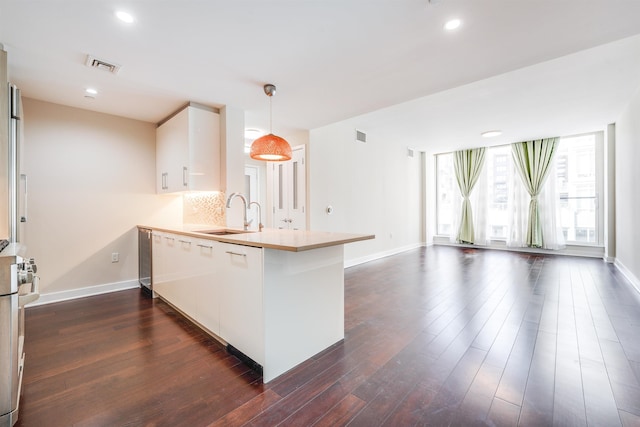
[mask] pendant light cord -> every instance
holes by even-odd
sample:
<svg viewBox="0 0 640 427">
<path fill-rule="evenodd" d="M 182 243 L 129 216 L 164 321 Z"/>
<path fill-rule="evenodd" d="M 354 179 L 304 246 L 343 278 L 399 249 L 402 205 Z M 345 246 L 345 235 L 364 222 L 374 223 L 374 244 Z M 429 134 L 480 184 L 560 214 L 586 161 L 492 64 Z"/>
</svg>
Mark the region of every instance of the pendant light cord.
<svg viewBox="0 0 640 427">
<path fill-rule="evenodd" d="M 272 134 L 272 95 L 269 95 L 270 111 L 270 132 L 268 133 Z"/>
</svg>

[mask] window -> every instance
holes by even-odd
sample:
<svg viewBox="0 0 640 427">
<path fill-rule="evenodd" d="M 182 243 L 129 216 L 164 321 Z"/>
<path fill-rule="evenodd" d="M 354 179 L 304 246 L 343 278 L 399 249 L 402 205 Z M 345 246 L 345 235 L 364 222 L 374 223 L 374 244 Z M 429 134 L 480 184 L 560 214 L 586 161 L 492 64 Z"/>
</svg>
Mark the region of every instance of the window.
<svg viewBox="0 0 640 427">
<path fill-rule="evenodd" d="M 575 245 L 596 245 L 602 233 L 602 219 L 598 217 L 598 194 L 602 185 L 602 168 L 596 160 L 602 157 L 601 133 L 581 135 L 561 138 L 555 160 L 556 196 L 559 203 L 560 225 L 567 243 Z M 488 240 L 506 240 L 510 229 L 512 203 L 508 200 L 512 191 L 510 186 L 521 181 L 513 169 L 510 145 L 487 148 L 483 173 L 486 173 L 486 205 L 486 230 Z M 436 155 L 437 183 L 437 235 L 451 236 L 458 212 L 458 204 L 461 199 L 454 172 L 453 153 Z M 474 206 L 474 218 L 478 207 Z"/>
<path fill-rule="evenodd" d="M 561 225 L 567 243 L 578 244 L 597 244 L 597 237 L 598 219 L 597 215 L 598 207 L 596 174 L 596 133 L 572 137 L 562 138 L 558 149 L 556 167 L 557 186 L 556 190 L 559 196 L 561 209 Z"/>
<path fill-rule="evenodd" d="M 509 186 L 508 165 L 510 161 L 511 154 L 511 150 L 510 146 L 500 146 L 498 147 L 492 147 L 486 150 L 485 161 L 485 167 L 488 173 L 487 178 L 487 183 L 489 190 L 489 199 L 487 220 L 489 229 L 489 239 L 496 240 L 505 240 L 507 237 L 507 232 L 509 217 L 507 209 Z"/>
<path fill-rule="evenodd" d="M 459 197 L 459 192 L 454 174 L 453 157 L 452 153 L 438 155 L 436 158 L 437 180 L 436 178 L 437 188 L 437 201 L 436 206 L 437 210 L 436 214 L 437 222 L 437 234 L 442 235 L 450 235 L 453 231 L 453 216 L 454 212 L 453 205 L 455 198 Z"/>
</svg>

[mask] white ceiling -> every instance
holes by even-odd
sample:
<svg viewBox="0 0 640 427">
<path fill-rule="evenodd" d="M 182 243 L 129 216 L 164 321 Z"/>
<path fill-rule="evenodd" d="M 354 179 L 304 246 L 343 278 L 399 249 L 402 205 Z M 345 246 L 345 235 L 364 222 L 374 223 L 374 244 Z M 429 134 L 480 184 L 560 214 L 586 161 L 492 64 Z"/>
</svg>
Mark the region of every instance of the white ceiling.
<svg viewBox="0 0 640 427">
<path fill-rule="evenodd" d="M 284 134 L 302 129 L 311 129 L 348 118 L 380 138 L 441 151 L 462 144 L 480 144 L 477 133 L 494 128 L 503 129 L 505 142 L 532 137 L 582 132 L 615 120 L 640 84 L 640 0 L 441 0 L 432 5 L 428 0 L 145 0 L 44 0 L 38 1 L 6 0 L 0 1 L 0 39 L 9 55 L 9 77 L 22 88 L 24 96 L 156 123 L 189 100 L 213 106 L 231 105 L 246 110 L 246 126 L 268 129 L 268 100 L 261 85 L 273 82 L 279 89 L 273 100 L 274 132 Z M 87 53 L 123 66 L 117 76 L 84 66 Z M 125 9 L 136 16 L 136 22 L 128 26 L 114 17 L 116 9 Z M 453 16 L 462 19 L 464 25 L 456 32 L 445 32 L 442 25 Z M 100 90 L 95 99 L 84 98 L 86 86 Z"/>
</svg>

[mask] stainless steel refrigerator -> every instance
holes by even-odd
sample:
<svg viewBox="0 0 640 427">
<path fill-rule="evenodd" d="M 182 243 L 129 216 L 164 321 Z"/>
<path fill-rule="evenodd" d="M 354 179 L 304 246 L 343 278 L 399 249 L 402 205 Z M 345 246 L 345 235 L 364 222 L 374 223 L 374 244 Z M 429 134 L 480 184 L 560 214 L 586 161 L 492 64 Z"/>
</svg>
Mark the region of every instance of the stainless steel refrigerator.
<svg viewBox="0 0 640 427">
<path fill-rule="evenodd" d="M 23 225 L 27 220 L 27 176 L 21 172 L 21 165 L 22 161 L 21 150 L 23 143 L 23 111 L 20 91 L 17 86 L 9 83 L 7 78 L 6 53 L 0 44 L 0 191 L 1 206 L 7 208 L 0 208 L 0 239 L 7 239 L 11 243 L 24 242 L 24 229 Z"/>
<path fill-rule="evenodd" d="M 0 196 L 3 200 L 0 205 L 0 268 L 0 427 L 10 427 L 17 421 L 24 363 L 24 317 L 25 305 L 39 298 L 37 269 L 33 260 L 25 256 L 25 247 L 20 242 L 22 232 L 20 224 L 26 222 L 26 177 L 20 177 L 20 150 L 22 134 L 22 109 L 20 92 L 15 85 L 8 84 L 7 73 L 7 55 L 0 44 Z"/>
</svg>

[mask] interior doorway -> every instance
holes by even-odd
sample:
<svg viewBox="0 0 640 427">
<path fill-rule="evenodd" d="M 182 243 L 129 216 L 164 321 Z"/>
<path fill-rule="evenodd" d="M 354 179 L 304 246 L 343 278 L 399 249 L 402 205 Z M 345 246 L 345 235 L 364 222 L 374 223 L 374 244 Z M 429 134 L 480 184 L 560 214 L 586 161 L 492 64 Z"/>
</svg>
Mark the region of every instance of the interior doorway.
<svg viewBox="0 0 640 427">
<path fill-rule="evenodd" d="M 306 163 L 305 159 L 306 151 L 304 144 L 292 148 L 292 159 L 285 162 L 274 162 L 267 165 L 268 196 L 267 200 L 270 217 L 269 227 L 279 229 L 287 229 L 306 230 Z"/>
</svg>

